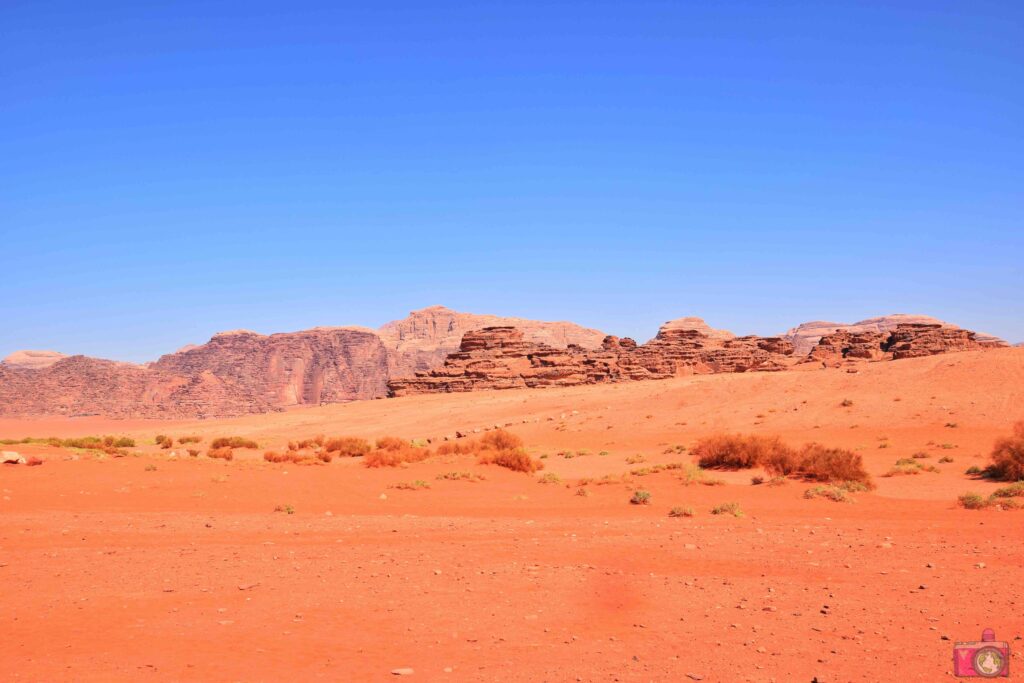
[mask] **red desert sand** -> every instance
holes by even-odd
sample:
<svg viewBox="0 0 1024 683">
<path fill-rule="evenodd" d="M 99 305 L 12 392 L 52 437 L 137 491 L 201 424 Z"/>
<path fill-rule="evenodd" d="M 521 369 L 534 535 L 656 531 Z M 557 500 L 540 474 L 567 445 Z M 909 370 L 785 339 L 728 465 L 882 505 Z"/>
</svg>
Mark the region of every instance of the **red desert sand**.
<svg viewBox="0 0 1024 683">
<path fill-rule="evenodd" d="M 0 579 L 3 583 L 0 671 L 6 681 L 381 681 L 403 676 L 426 681 L 931 681 L 951 679 L 954 642 L 978 639 L 986 627 L 1011 644 L 1011 671 L 1024 671 L 1024 510 L 962 508 L 956 499 L 970 490 L 987 497 L 1003 484 L 964 473 L 987 465 L 994 443 L 1024 417 L 1024 349 L 998 349 L 803 372 L 714 375 L 623 384 L 423 396 L 294 409 L 283 413 L 204 421 L 123 421 L 97 418 L 0 419 L 0 438 L 124 435 L 137 441 L 125 457 L 35 442 L 2 447 L 44 460 L 42 466 L 4 465 L 0 471 Z M 776 486 L 761 469 L 695 472 L 693 448 L 703 437 L 728 433 L 776 436 L 795 449 L 810 441 L 859 453 L 877 488 L 845 494 L 849 502 L 804 496 L 816 483 L 790 478 Z M 267 463 L 263 454 L 318 435 L 375 439 L 391 435 L 432 449 L 432 457 L 394 467 L 364 467 L 364 456 Z M 441 444 L 478 440 L 498 426 L 519 437 L 544 468 L 532 475 L 482 463 L 475 453 L 436 455 Z M 254 439 L 259 448 L 227 447 L 233 459 L 207 457 L 215 437 Z M 886 476 L 902 458 L 922 463 L 918 476 Z M 176 439 L 170 449 L 154 445 L 157 434 Z"/>
</svg>

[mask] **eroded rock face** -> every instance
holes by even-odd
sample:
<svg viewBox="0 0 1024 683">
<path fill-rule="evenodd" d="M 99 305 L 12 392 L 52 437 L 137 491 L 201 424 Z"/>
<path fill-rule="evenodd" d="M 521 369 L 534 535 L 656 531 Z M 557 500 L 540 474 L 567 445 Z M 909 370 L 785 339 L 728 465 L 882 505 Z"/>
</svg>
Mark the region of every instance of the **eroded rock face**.
<svg viewBox="0 0 1024 683">
<path fill-rule="evenodd" d="M 317 328 L 301 332 L 264 335 L 243 331 L 215 335 L 207 344 L 163 357 L 150 366 L 154 369 L 194 379 L 206 373 L 236 386 L 255 399 L 277 407 L 308 405 L 381 397 L 385 394 L 388 375 L 388 354 L 379 337 L 372 331 L 356 328 Z"/>
<path fill-rule="evenodd" d="M 686 325 L 673 321 L 662 327 L 655 339 L 639 347 L 632 339 L 607 336 L 596 351 L 571 344 L 564 350 L 525 340 L 522 331 L 510 326 L 494 327 L 466 333 L 459 351 L 449 355 L 442 368 L 389 382 L 389 393 L 393 396 L 440 392 L 456 392 L 489 389 L 559 386 L 665 378 L 689 374 L 782 369 L 791 363 L 792 345 L 780 338 L 737 337 L 708 328 L 701 320 L 697 326 L 690 318 Z M 710 330 L 716 336 L 710 336 L 701 330 Z"/>
<path fill-rule="evenodd" d="M 390 375 L 396 378 L 434 369 L 443 365 L 448 354 L 459 351 L 464 333 L 489 327 L 512 326 L 522 331 L 524 340 L 563 349 L 573 344 L 586 348 L 599 348 L 605 334 L 600 331 L 583 327 L 571 322 L 551 322 L 457 312 L 442 306 L 434 306 L 411 312 L 406 318 L 385 324 L 378 330 L 382 340 L 391 353 Z"/>
<path fill-rule="evenodd" d="M 842 330 L 823 336 L 807 358 L 807 362 L 819 362 L 827 366 L 835 366 L 846 361 L 869 360 L 895 360 L 953 352 L 974 350 L 992 347 L 993 343 L 977 340 L 974 331 L 939 324 L 910 323 L 898 325 L 892 332 L 853 332 Z"/>
<path fill-rule="evenodd" d="M 956 326 L 930 316 L 911 314 L 894 314 L 863 320 L 853 324 L 818 321 L 808 322 L 791 329 L 783 337 L 793 343 L 795 356 L 805 356 L 812 352 L 822 337 L 841 331 L 857 334 L 874 333 L 887 334 L 896 330 L 898 326 L 915 324 L 936 325 L 949 328 L 960 329 Z M 982 333 L 975 333 L 975 337 L 978 342 L 990 346 L 1005 346 L 1006 342 L 994 336 Z"/>
<path fill-rule="evenodd" d="M 0 363 L 13 367 L 33 369 L 38 369 L 48 367 L 60 360 L 67 357 L 66 355 L 55 351 L 39 350 L 20 350 L 12 353 L 3 359 Z"/>
</svg>

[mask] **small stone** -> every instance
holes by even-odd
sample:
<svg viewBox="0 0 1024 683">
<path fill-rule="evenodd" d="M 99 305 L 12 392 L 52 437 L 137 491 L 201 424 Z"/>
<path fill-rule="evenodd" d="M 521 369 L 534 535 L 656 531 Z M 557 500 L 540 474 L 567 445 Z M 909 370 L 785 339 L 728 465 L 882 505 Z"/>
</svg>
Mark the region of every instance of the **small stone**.
<svg viewBox="0 0 1024 683">
<path fill-rule="evenodd" d="M 402 676 L 409 676 L 414 674 L 414 669 L 410 668 L 396 668 L 391 671 L 391 675 Z"/>
<path fill-rule="evenodd" d="M 250 590 L 260 585 L 260 582 L 252 582 L 254 583 L 240 584 L 238 585 L 238 589 L 242 591 Z"/>
<path fill-rule="evenodd" d="M 983 569 L 987 566 L 986 565 L 984 562 L 980 562 L 976 564 L 975 563 L 975 568 L 982 569 Z"/>
</svg>

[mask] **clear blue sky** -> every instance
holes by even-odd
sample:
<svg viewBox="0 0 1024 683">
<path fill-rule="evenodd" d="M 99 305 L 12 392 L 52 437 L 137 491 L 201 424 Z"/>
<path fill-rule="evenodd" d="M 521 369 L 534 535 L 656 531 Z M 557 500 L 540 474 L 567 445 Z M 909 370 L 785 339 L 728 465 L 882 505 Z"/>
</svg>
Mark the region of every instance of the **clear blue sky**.
<svg viewBox="0 0 1024 683">
<path fill-rule="evenodd" d="M 890 312 L 920 312 L 1020 341 L 1024 333 L 1024 2 L 913 2 L 436 2 L 7 2 L 0 3 L 0 293 L 0 356 L 19 348 L 42 348 L 128 360 L 148 360 L 226 328 L 275 332 L 338 324 L 376 325 L 435 302 L 462 310 L 577 322 L 644 340 L 669 318 L 692 314 L 739 333 L 774 333 L 807 319 L 850 321 Z"/>
</svg>

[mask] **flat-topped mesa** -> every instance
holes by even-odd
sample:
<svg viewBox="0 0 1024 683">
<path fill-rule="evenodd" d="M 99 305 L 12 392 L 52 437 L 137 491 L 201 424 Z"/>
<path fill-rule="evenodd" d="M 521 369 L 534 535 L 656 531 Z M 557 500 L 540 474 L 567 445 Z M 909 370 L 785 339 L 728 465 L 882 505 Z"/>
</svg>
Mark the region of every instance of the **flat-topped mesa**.
<svg viewBox="0 0 1024 683">
<path fill-rule="evenodd" d="M 938 323 L 903 323 L 890 332 L 853 332 L 841 330 L 822 336 L 807 358 L 805 362 L 819 362 L 826 366 L 835 366 L 847 361 L 866 361 L 893 360 L 998 347 L 1005 344 L 977 340 L 975 332 Z"/>
<path fill-rule="evenodd" d="M 558 386 L 668 378 L 681 375 L 781 369 L 791 364 L 792 344 L 781 338 L 735 337 L 728 333 L 709 329 L 699 319 L 687 319 L 687 326 L 674 321 L 663 327 L 656 338 L 640 347 L 630 338 L 605 337 L 600 349 L 594 350 L 571 344 L 564 350 L 525 340 L 521 331 L 511 326 L 490 327 L 465 333 L 459 351 L 448 355 L 443 367 L 408 378 L 391 380 L 388 384 L 390 396 L 497 389 Z M 705 334 L 694 320 L 716 336 Z"/>
</svg>

